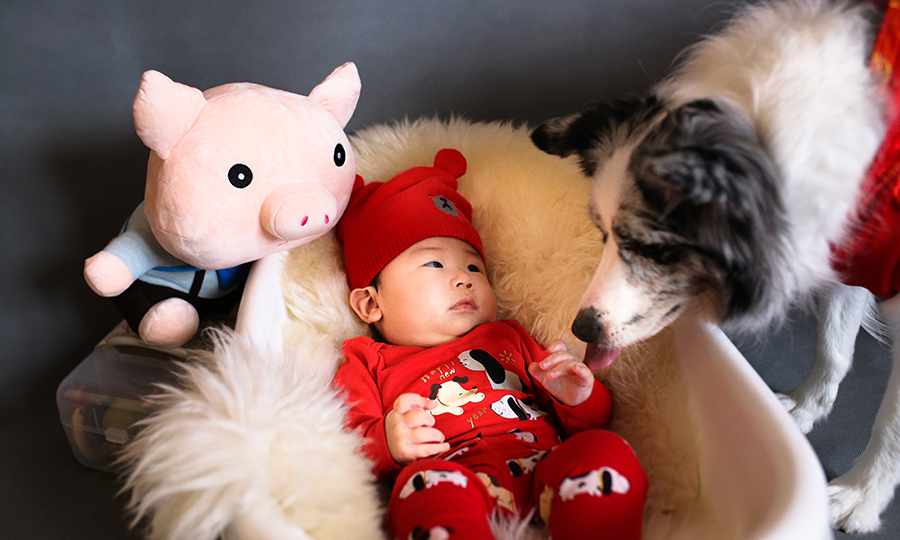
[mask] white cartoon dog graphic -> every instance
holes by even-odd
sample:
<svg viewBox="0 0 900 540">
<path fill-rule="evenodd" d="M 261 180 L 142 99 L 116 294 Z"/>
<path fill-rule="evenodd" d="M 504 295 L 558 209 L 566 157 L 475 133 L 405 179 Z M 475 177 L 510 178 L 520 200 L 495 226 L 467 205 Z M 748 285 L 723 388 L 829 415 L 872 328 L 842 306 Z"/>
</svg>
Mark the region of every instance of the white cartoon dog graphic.
<svg viewBox="0 0 900 540">
<path fill-rule="evenodd" d="M 414 493 L 427 489 L 444 482 L 449 482 L 463 488 L 467 486 L 468 479 L 465 475 L 458 471 L 425 470 L 427 471 L 421 471 L 412 476 L 406 483 L 399 494 L 399 499 L 404 499 Z"/>
<path fill-rule="evenodd" d="M 518 419 L 523 421 L 536 419 L 545 414 L 532 405 L 533 402 L 529 399 L 521 400 L 509 394 L 508 394 L 490 405 L 491 410 L 502 417 L 512 419 Z"/>
<path fill-rule="evenodd" d="M 523 387 L 521 381 L 517 375 L 505 369 L 500 362 L 484 350 L 477 349 L 473 349 L 464 352 L 458 355 L 461 365 L 473 371 L 481 371 L 485 372 L 489 379 L 493 389 L 509 390 L 516 391 L 522 391 Z"/>
<path fill-rule="evenodd" d="M 541 451 L 526 457 L 511 460 L 507 460 L 506 463 L 513 477 L 519 477 L 532 472 L 538 463 L 547 453 L 547 451 Z"/>
<path fill-rule="evenodd" d="M 612 468 L 602 467 L 580 476 L 564 479 L 560 486 L 559 495 L 563 501 L 568 501 L 581 494 L 587 494 L 593 496 L 608 496 L 612 493 L 625 494 L 630 490 L 630 483 L 626 478 Z"/>
<path fill-rule="evenodd" d="M 463 413 L 462 405 L 472 402 L 481 402 L 484 398 L 486 394 L 478 392 L 477 386 L 468 391 L 460 385 L 469 381 L 467 377 L 455 376 L 452 381 L 448 381 L 440 384 L 432 384 L 429 399 L 438 401 L 438 406 L 429 412 L 433 415 L 448 413 L 458 416 Z"/>
</svg>

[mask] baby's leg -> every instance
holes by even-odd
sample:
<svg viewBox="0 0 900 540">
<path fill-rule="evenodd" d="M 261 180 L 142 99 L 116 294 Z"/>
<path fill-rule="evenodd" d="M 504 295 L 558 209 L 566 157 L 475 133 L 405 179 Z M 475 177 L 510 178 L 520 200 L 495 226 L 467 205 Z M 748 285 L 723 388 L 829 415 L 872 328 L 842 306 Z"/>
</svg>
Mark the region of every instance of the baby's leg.
<svg viewBox="0 0 900 540">
<path fill-rule="evenodd" d="M 576 434 L 551 451 L 535 468 L 534 495 L 540 517 L 547 525 L 554 540 L 594 538 L 601 539 L 640 540 L 647 489 L 647 478 L 634 453 L 625 440 L 612 432 L 601 430 L 591 430 Z"/>
<path fill-rule="evenodd" d="M 387 510 L 388 527 L 393 537 L 399 540 L 429 539 L 490 540 L 494 538 L 489 528 L 488 517 L 492 509 L 492 500 L 483 484 L 471 470 L 459 464 L 441 459 L 423 459 L 406 466 L 401 472 L 395 484 Z"/>
</svg>

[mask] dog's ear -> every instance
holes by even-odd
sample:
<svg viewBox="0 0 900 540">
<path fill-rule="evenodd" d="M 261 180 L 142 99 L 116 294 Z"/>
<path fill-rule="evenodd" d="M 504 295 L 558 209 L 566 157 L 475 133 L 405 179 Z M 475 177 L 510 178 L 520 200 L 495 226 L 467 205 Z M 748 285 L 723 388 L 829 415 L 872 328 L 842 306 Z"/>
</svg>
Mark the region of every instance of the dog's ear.
<svg viewBox="0 0 900 540">
<path fill-rule="evenodd" d="M 594 176 L 600 158 L 611 145 L 618 134 L 625 136 L 631 133 L 633 126 L 639 124 L 649 110 L 658 110 L 659 106 L 656 97 L 640 98 L 590 104 L 579 113 L 546 121 L 532 131 L 531 138 L 534 144 L 544 152 L 562 157 L 568 157 L 574 154 L 579 156 L 582 169 L 587 176 Z"/>
<path fill-rule="evenodd" d="M 735 106 L 710 99 L 701 99 L 684 105 L 674 110 L 663 122 L 655 133 L 646 139 L 637 153 L 651 173 L 666 179 L 670 184 L 697 204 L 704 204 L 716 201 L 722 204 L 740 202 L 740 196 L 747 187 L 746 182 L 772 184 L 773 190 L 776 176 L 773 164 L 759 142 L 755 129 L 748 118 Z M 756 206 L 757 201 L 748 201 L 751 208 L 738 210 L 749 210 Z"/>
<path fill-rule="evenodd" d="M 763 147 L 749 118 L 735 105 L 721 100 L 703 99 L 686 104 L 671 112 L 641 144 L 636 151 L 632 162 L 636 183 L 644 198 L 666 222 L 666 228 L 676 232 L 709 258 L 719 270 L 718 289 L 723 291 L 723 323 L 732 318 L 770 310 L 771 296 L 778 294 L 775 276 L 785 252 L 783 244 L 786 224 L 776 168 Z"/>
</svg>

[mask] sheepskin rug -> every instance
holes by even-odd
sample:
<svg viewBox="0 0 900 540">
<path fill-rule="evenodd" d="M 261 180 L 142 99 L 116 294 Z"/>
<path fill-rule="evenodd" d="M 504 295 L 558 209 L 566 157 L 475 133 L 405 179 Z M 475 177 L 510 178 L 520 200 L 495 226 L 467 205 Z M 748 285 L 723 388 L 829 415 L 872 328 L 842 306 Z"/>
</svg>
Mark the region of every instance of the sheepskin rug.
<svg viewBox="0 0 900 540">
<path fill-rule="evenodd" d="M 261 353 L 246 338 L 223 331 L 215 340 L 216 348 L 183 367 L 179 383 L 165 388 L 156 399 L 161 411 L 149 417 L 137 438 L 127 446 L 122 458 L 136 523 L 144 521 L 150 539 L 278 538 L 353 539 L 384 538 L 381 523 L 382 504 L 364 459 L 356 453 L 359 437 L 343 429 L 344 405 L 331 389 L 329 381 L 340 361 L 341 341 L 367 331 L 345 304 L 347 292 L 340 254 L 332 233 L 289 253 L 280 279 L 289 321 L 281 328 L 285 350 Z M 483 237 L 488 274 L 498 296 L 501 317 L 517 319 L 543 344 L 561 338 L 579 355 L 585 348 L 569 331 L 579 300 L 600 260 L 601 240 L 586 211 L 590 184 L 573 161 L 543 154 L 530 143 L 528 127 L 505 123 L 472 123 L 459 118 L 446 121 L 430 119 L 371 127 L 351 136 L 359 173 L 366 182 L 386 180 L 408 167 L 430 164 L 440 148 L 456 148 L 466 156 L 469 170 L 460 180 L 460 192 L 473 203 L 475 224 Z M 697 447 L 688 411 L 688 396 L 670 333 L 664 332 L 652 340 L 623 352 L 617 363 L 596 375 L 612 392 L 615 410 L 610 428 L 630 441 L 650 479 L 644 538 L 664 538 L 690 521 L 702 520 L 704 504 L 700 492 Z M 546 534 L 527 523 L 493 523 L 497 539 L 539 539 Z"/>
</svg>

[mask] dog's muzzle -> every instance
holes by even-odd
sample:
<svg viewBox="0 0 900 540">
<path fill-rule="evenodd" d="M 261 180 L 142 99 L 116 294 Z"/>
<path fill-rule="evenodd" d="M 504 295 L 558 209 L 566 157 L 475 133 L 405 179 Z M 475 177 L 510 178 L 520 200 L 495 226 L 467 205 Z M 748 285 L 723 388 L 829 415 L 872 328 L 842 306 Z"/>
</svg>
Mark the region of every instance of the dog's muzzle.
<svg viewBox="0 0 900 540">
<path fill-rule="evenodd" d="M 602 333 L 602 325 L 600 321 L 600 313 L 593 307 L 588 307 L 579 311 L 572 325 L 572 333 L 579 339 L 587 343 L 597 343 Z"/>
</svg>

